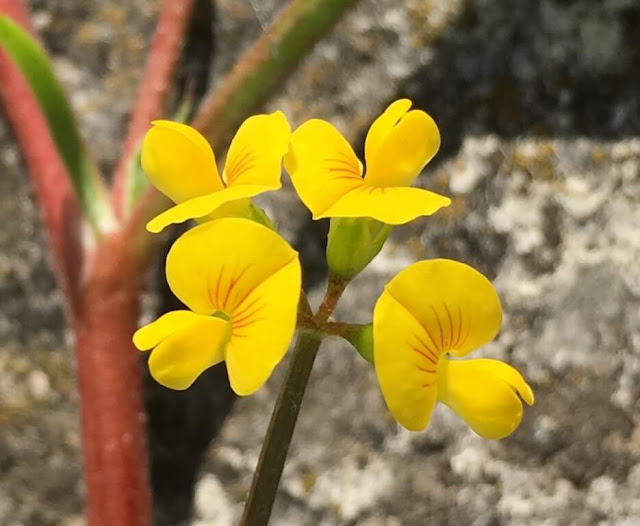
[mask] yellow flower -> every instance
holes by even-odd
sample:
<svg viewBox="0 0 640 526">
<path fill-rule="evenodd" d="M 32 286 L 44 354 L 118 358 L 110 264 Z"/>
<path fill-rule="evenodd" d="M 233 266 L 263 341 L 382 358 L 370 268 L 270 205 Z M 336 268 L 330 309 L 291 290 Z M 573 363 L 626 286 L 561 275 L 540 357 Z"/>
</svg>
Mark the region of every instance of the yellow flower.
<svg viewBox="0 0 640 526">
<path fill-rule="evenodd" d="M 327 217 L 369 217 L 391 225 L 404 224 L 420 216 L 429 215 L 450 204 L 450 199 L 423 189 L 409 187 L 440 147 L 439 131 L 433 119 L 424 112 L 417 110 L 408 111 L 412 102 L 403 98 L 391 104 L 382 115 L 375 120 L 368 132 L 365 143 L 366 175 L 362 177 L 363 167 L 345 138 L 328 122 L 317 119 L 309 120 L 294 131 L 291 137 L 290 151 L 285 158 L 285 166 L 300 197 L 316 219 Z"/>
<path fill-rule="evenodd" d="M 285 354 L 295 330 L 301 283 L 301 269 L 297 253 L 275 232 L 250 220 L 238 218 L 224 218 L 197 226 L 180 237 L 173 245 L 167 257 L 166 268 L 167 279 L 172 291 L 190 309 L 170 312 L 134 333 L 134 345 L 141 350 L 153 349 L 149 361 L 150 374 L 164 386 L 179 390 L 187 389 L 204 370 L 225 359 L 232 389 L 239 395 L 251 394 L 261 387 Z"/>
<path fill-rule="evenodd" d="M 492 359 L 450 360 L 447 355 L 461 357 L 492 340 L 500 329 L 502 314 L 500 301 L 491 283 L 481 274 L 468 265 L 444 259 L 417 262 L 405 269 L 389 282 L 374 308 L 374 364 L 385 401 L 396 420 L 409 430 L 422 430 L 427 426 L 437 399 L 456 412 L 480 437 L 501 439 L 514 431 L 522 419 L 523 408 L 519 396 L 530 406 L 534 401 L 533 391 L 517 371 L 505 363 Z"/>
<path fill-rule="evenodd" d="M 147 226 L 148 231 L 157 233 L 170 224 L 192 219 L 205 218 L 217 210 L 215 217 L 249 215 L 250 197 L 280 188 L 282 158 L 287 151 L 290 134 L 290 127 L 283 113 L 278 111 L 269 115 L 257 115 L 249 118 L 240 127 L 229 148 L 221 180 L 213 152 L 207 141 L 198 131 L 186 125 L 164 120 L 155 121 L 146 136 L 142 146 L 141 159 L 143 170 L 153 185 L 177 204 L 150 221 Z M 219 210 L 223 205 L 227 205 L 224 210 Z"/>
</svg>

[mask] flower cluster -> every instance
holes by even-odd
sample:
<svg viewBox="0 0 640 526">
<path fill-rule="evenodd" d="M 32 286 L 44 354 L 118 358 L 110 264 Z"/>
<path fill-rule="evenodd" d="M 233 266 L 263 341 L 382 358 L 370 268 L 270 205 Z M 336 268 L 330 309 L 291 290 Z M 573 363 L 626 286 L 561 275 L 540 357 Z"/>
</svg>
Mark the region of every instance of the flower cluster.
<svg viewBox="0 0 640 526">
<path fill-rule="evenodd" d="M 533 393 L 520 374 L 508 364 L 491 359 L 457 360 L 492 340 L 500 329 L 502 313 L 499 297 L 489 281 L 469 265 L 439 258 L 411 264 L 388 283 L 374 308 L 372 325 L 333 332 L 329 313 L 298 313 L 301 301 L 301 268 L 298 255 L 277 232 L 268 217 L 250 199 L 260 193 L 280 189 L 283 164 L 299 196 L 315 219 L 331 218 L 327 254 L 331 280 L 346 284 L 378 254 L 393 227 L 434 213 L 451 202 L 447 197 L 411 185 L 440 148 L 440 135 L 434 120 L 423 111 L 411 109 L 411 102 L 405 99 L 394 102 L 373 122 L 366 137 L 364 152 L 365 168 L 343 136 L 328 122 L 312 118 L 292 132 L 282 112 L 251 117 L 241 125 L 229 149 L 221 178 L 218 172 L 214 154 L 204 137 L 189 126 L 167 121 L 155 121 L 142 146 L 142 167 L 153 185 L 177 204 L 148 223 L 150 232 L 159 232 L 168 225 L 194 219 L 200 224 L 178 238 L 167 256 L 166 273 L 171 290 L 189 309 L 170 312 L 136 332 L 133 343 L 141 350 L 153 349 L 148 363 L 152 375 L 159 383 L 174 389 L 187 389 L 205 369 L 225 360 L 233 390 L 243 396 L 259 390 L 286 352 L 297 327 L 347 337 L 374 365 L 386 403 L 398 423 L 411 430 L 424 430 L 437 400 L 454 410 L 479 436 L 497 439 L 511 434 L 522 420 L 522 401 L 533 404 Z"/>
</svg>

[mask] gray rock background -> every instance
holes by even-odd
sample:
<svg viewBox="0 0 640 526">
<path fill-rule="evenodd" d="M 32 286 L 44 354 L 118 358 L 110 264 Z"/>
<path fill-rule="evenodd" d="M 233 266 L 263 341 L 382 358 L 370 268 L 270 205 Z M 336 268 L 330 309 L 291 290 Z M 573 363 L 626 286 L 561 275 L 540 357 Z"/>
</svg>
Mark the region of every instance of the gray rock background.
<svg viewBox="0 0 640 526">
<path fill-rule="evenodd" d="M 495 281 L 506 316 L 499 338 L 475 354 L 506 360 L 520 369 L 533 386 L 537 398 L 518 431 L 503 442 L 479 440 L 450 410 L 439 406 L 426 433 L 411 433 L 399 428 L 387 414 L 372 369 L 343 342 L 329 340 L 323 346 L 310 382 L 272 522 L 276 525 L 592 525 L 630 526 L 640 523 L 640 139 L 640 6 L 634 0 L 363 0 L 305 62 L 266 107 L 283 109 L 294 126 L 313 116 L 332 120 L 360 151 L 368 124 L 392 99 L 407 95 L 434 116 L 443 136 L 443 148 L 418 183 L 453 197 L 453 205 L 439 214 L 396 229 L 380 257 L 349 287 L 335 315 L 347 321 L 365 322 L 384 283 L 413 260 L 447 256 L 471 263 Z M 83 525 L 80 441 L 73 357 L 32 194 L 7 124 L 0 119 L 0 449 L 0 525 Z M 31 0 L 35 20 L 78 114 L 83 133 L 106 171 L 115 164 L 159 1 Z M 193 524 L 201 526 L 236 524 L 285 367 L 284 363 L 259 394 L 237 401 L 209 447 L 205 447 L 195 492 Z M 216 2 L 215 43 L 210 81 L 215 84 L 242 50 L 276 14 L 282 0 L 221 0 Z M 313 224 L 289 188 L 262 200 L 288 238 L 304 251 L 313 301 L 322 296 L 322 266 L 318 264 L 324 225 Z M 212 372 L 194 391 L 194 399 L 205 399 L 212 380 L 218 385 L 225 371 Z M 197 405 L 202 420 L 228 403 Z"/>
</svg>

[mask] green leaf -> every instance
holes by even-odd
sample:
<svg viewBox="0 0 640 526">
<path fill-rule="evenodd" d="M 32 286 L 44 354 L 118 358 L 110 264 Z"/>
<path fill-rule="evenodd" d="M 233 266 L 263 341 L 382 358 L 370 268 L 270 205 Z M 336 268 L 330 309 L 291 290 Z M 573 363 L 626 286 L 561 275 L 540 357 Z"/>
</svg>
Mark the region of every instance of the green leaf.
<svg viewBox="0 0 640 526">
<path fill-rule="evenodd" d="M 74 189 L 87 219 L 96 230 L 101 231 L 109 229 L 113 223 L 113 215 L 107 194 L 93 162 L 89 155 L 76 126 L 75 119 L 61 86 L 55 75 L 45 52 L 31 36 L 6 16 L 0 15 L 0 46 L 4 49 L 19 68 L 27 81 L 41 108 L 58 151 L 66 167 Z"/>
</svg>

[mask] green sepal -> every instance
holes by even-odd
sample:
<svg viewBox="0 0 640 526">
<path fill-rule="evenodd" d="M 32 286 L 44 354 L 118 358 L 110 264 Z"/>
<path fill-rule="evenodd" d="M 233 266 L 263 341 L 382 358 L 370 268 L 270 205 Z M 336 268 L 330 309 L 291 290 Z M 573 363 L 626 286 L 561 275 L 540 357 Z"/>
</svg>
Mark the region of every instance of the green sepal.
<svg viewBox="0 0 640 526">
<path fill-rule="evenodd" d="M 362 325 L 358 325 L 354 324 L 347 327 L 342 335 L 358 352 L 365 360 L 372 364 L 374 363 L 373 329 L 373 323 Z"/>
<path fill-rule="evenodd" d="M 114 219 L 108 196 L 94 163 L 89 155 L 77 128 L 73 113 L 45 52 L 31 36 L 6 16 L 0 15 L 0 46 L 5 50 L 21 71 L 40 105 L 52 137 L 61 158 L 65 165 L 73 187 L 85 215 L 91 225 L 98 231 L 106 231 L 113 227 Z"/>
<path fill-rule="evenodd" d="M 277 232 L 277 228 L 264 210 L 260 208 L 251 201 L 250 206 L 250 219 L 272 230 Z"/>
<path fill-rule="evenodd" d="M 370 218 L 331 218 L 327 248 L 327 263 L 332 274 L 347 280 L 351 280 L 365 268 L 380 251 L 392 230 L 392 226 Z"/>
</svg>

